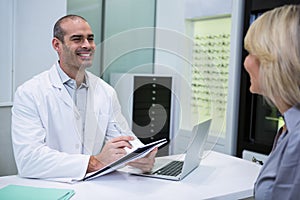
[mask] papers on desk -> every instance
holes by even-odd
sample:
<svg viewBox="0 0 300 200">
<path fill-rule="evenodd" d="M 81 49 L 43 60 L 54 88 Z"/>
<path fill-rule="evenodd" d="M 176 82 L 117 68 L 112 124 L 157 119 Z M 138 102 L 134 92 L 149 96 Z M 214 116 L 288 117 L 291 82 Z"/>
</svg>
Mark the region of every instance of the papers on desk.
<svg viewBox="0 0 300 200">
<path fill-rule="evenodd" d="M 90 173 L 86 174 L 86 175 L 83 179 L 83 181 L 93 179 L 97 177 L 101 176 L 116 170 L 125 166 L 125 164 L 126 164 L 135 160 L 141 158 L 145 156 L 157 147 L 159 147 L 168 142 L 167 141 L 166 139 L 162 139 L 139 147 L 133 150 L 133 151 L 122 157 L 116 161 L 105 167 L 97 171 Z"/>
<path fill-rule="evenodd" d="M 17 199 L 28 200 L 42 200 L 40 199 L 47 200 L 67 200 L 71 198 L 75 193 L 74 190 L 70 189 L 66 189 L 46 188 L 32 187 L 28 186 L 14 185 L 8 185 L 0 190 L 0 199 L 3 200 L 13 200 Z"/>
</svg>

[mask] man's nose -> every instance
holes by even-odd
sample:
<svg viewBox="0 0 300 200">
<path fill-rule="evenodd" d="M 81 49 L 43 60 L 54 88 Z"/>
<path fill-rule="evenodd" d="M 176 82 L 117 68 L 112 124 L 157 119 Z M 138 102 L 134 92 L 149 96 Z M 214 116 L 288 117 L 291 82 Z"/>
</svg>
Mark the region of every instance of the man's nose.
<svg viewBox="0 0 300 200">
<path fill-rule="evenodd" d="M 82 47 L 85 48 L 89 48 L 91 45 L 88 39 L 83 39 L 82 43 Z"/>
</svg>

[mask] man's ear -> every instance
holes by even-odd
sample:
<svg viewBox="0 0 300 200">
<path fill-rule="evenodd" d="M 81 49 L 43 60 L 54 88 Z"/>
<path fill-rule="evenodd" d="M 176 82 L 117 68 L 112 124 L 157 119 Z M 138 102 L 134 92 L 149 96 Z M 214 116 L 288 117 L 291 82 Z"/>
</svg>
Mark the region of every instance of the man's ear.
<svg viewBox="0 0 300 200">
<path fill-rule="evenodd" d="M 52 45 L 55 51 L 59 52 L 60 48 L 60 43 L 62 42 L 58 39 L 54 37 L 52 40 Z"/>
</svg>

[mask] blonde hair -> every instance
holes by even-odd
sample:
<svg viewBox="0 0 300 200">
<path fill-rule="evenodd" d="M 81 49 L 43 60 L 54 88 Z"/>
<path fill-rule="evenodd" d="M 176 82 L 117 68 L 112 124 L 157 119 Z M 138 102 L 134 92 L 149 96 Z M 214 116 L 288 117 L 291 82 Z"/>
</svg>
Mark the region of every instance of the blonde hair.
<svg viewBox="0 0 300 200">
<path fill-rule="evenodd" d="M 272 10 L 265 13 L 252 23 L 248 31 L 244 40 L 246 50 L 251 54 L 256 56 L 260 62 L 260 75 L 259 79 L 263 95 L 273 102 L 275 105 L 282 104 L 282 103 L 290 107 L 300 102 L 300 91 L 299 87 L 300 83 L 300 7 L 295 5 L 286 5 Z"/>
</svg>

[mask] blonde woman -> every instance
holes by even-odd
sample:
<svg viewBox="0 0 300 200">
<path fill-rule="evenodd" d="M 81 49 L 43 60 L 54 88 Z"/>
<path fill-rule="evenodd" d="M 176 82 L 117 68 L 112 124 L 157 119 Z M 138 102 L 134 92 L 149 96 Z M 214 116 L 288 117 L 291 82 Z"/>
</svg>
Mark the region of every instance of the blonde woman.
<svg viewBox="0 0 300 200">
<path fill-rule="evenodd" d="M 272 10 L 265 13 L 256 20 L 250 27 L 245 38 L 245 48 L 249 54 L 245 59 L 244 64 L 246 71 L 249 73 L 251 81 L 250 92 L 265 96 L 268 102 L 276 106 L 283 116 L 285 121 L 285 127 L 278 133 L 274 143 L 273 149 L 261 170 L 254 187 L 254 195 L 255 199 L 300 199 L 300 98 L 300 6 L 292 5 L 286 5 Z"/>
</svg>

